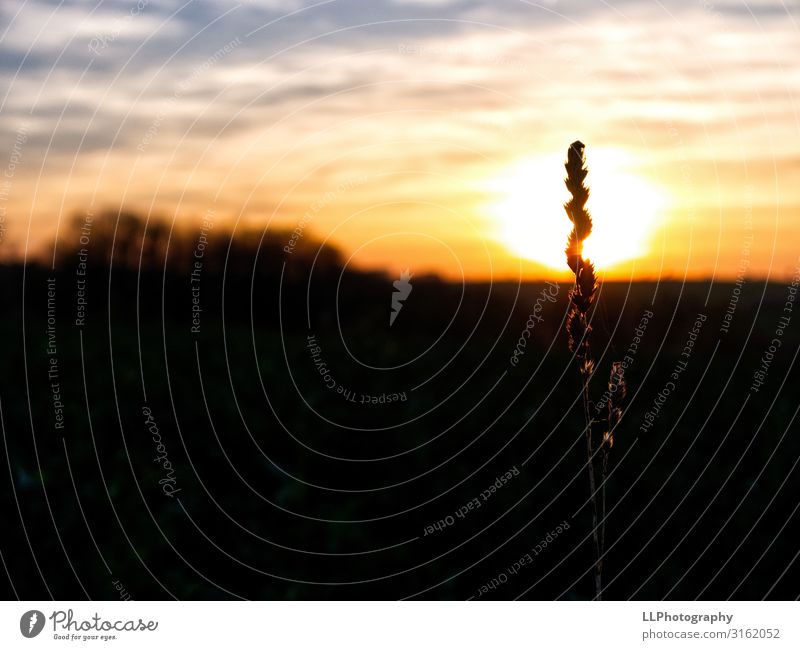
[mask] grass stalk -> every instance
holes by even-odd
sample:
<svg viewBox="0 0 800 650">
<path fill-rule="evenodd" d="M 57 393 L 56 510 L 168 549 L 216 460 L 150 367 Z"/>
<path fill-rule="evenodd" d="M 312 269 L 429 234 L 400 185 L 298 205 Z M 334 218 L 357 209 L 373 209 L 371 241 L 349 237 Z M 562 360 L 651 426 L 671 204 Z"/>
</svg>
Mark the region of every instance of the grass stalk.
<svg viewBox="0 0 800 650">
<path fill-rule="evenodd" d="M 623 402 L 626 392 L 623 362 L 613 362 L 607 392 L 608 413 L 604 421 L 593 416 L 590 389 L 595 367 L 590 345 L 592 328 L 589 316 L 598 291 L 598 284 L 594 266 L 583 254 L 583 244 L 592 231 L 592 218 L 586 207 L 590 192 L 584 181 L 588 173 L 584 153 L 585 145 L 579 141 L 571 143 L 567 154 L 565 183 L 571 195 L 564 208 L 573 225 L 565 251 L 568 265 L 575 275 L 575 282 L 569 294 L 570 302 L 567 323 L 570 349 L 575 355 L 582 381 L 582 403 L 585 419 L 585 429 L 592 523 L 592 536 L 595 560 L 593 568 L 595 599 L 602 600 L 602 581 L 606 518 L 606 492 L 610 454 L 614 441 L 613 434 L 623 415 Z M 594 432 L 597 423 L 605 424 L 605 429 L 601 439 L 595 445 Z M 597 480 L 596 464 L 599 464 L 599 486 Z M 600 453 L 599 463 L 596 457 Z"/>
<path fill-rule="evenodd" d="M 591 328 L 589 315 L 598 287 L 594 266 L 589 260 L 583 257 L 583 243 L 592 232 L 592 218 L 585 206 L 589 196 L 589 190 L 584 181 L 588 173 L 584 153 L 585 145 L 578 140 L 569 146 L 565 168 L 567 173 L 565 183 L 571 195 L 564 208 L 573 225 L 565 251 L 568 265 L 575 275 L 575 282 L 570 294 L 570 307 L 567 319 L 570 350 L 575 354 L 582 380 L 582 398 L 585 421 L 585 431 L 592 517 L 592 535 L 595 555 L 594 572 L 595 599 L 602 600 L 602 547 L 601 540 L 604 536 L 598 518 L 598 496 L 595 469 L 595 447 L 593 439 L 594 419 L 591 412 L 590 385 L 594 369 L 594 361 L 591 354 L 590 341 Z M 605 517 L 605 492 L 601 498 L 603 522 Z M 605 490 L 605 476 L 603 471 L 601 490 Z"/>
</svg>

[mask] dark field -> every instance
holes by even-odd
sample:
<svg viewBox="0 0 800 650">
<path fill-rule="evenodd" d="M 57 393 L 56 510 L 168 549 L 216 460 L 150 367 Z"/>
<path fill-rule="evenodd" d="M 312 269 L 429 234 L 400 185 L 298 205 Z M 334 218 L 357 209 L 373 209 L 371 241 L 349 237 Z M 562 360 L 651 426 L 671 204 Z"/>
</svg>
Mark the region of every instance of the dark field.
<svg viewBox="0 0 800 650">
<path fill-rule="evenodd" d="M 286 233 L 242 237 L 228 251 L 228 237 L 215 232 L 195 284 L 190 281 L 197 235 L 184 234 L 167 243 L 165 230 L 144 237 L 132 218 L 109 259 L 111 229 L 97 222 L 84 269 L 74 232 L 59 245 L 55 271 L 48 262 L 0 267 L 4 299 L 0 388 L 3 440 L 2 551 L 3 598 L 109 599 L 220 598 L 277 599 L 469 598 L 592 599 L 590 524 L 579 376 L 567 347 L 564 322 L 569 284 L 542 298 L 545 283 L 453 284 L 418 276 L 392 327 L 389 322 L 393 277 L 342 270 L 338 253 L 311 244 L 286 255 Z M 749 279 L 741 286 L 718 282 L 604 283 L 594 316 L 595 400 L 602 398 L 612 361 L 629 357 L 627 410 L 615 436 L 609 482 L 604 599 L 793 599 L 800 595 L 798 563 L 798 354 L 800 315 L 793 312 L 789 286 Z M 763 377 L 753 382 L 773 339 L 780 341 Z M 514 366 L 510 360 L 526 326 L 532 334 Z M 741 291 L 726 332 L 720 331 L 732 297 Z M 84 323 L 78 326 L 80 287 L 86 288 Z"/>
</svg>

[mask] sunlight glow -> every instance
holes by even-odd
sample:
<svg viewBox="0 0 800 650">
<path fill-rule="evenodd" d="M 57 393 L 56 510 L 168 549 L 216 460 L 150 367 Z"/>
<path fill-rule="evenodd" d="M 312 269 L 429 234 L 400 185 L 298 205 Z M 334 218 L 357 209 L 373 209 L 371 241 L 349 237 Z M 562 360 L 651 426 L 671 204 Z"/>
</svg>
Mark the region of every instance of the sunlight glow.
<svg viewBox="0 0 800 650">
<path fill-rule="evenodd" d="M 562 205 L 570 197 L 564 185 L 564 153 L 519 160 L 508 169 L 489 181 L 487 189 L 495 198 L 485 207 L 493 222 L 493 236 L 517 256 L 557 269 L 566 270 L 566 261 L 564 251 L 571 224 Z M 663 190 L 631 171 L 631 158 L 618 150 L 587 149 L 589 198 L 587 206 L 592 216 L 594 225 L 592 234 L 586 241 L 583 254 L 603 270 L 619 263 L 647 255 L 650 241 L 661 221 L 666 200 Z"/>
</svg>

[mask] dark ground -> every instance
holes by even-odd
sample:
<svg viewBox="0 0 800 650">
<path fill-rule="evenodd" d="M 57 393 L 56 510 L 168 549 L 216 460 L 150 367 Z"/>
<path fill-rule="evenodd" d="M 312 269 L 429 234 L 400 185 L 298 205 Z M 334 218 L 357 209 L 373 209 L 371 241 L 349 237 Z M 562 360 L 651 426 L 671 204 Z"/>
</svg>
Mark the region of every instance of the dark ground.
<svg viewBox="0 0 800 650">
<path fill-rule="evenodd" d="M 59 246 L 56 265 L 0 266 L 4 300 L 0 385 L 3 443 L 0 549 L 3 598 L 117 599 L 121 588 L 134 599 L 174 598 L 333 599 L 592 598 L 592 552 L 579 377 L 562 330 L 569 286 L 561 284 L 556 303 L 545 302 L 518 366 L 509 361 L 544 284 L 450 284 L 418 277 L 393 327 L 388 326 L 393 277 L 343 272 L 337 253 L 326 249 L 312 268 L 313 244 L 286 255 L 284 232 L 269 236 L 257 255 L 258 238 L 242 237 L 227 254 L 228 239 L 216 232 L 202 262 L 200 333 L 192 333 L 192 234 L 173 238 L 165 265 L 165 230 L 147 231 L 131 217 L 121 222 L 111 272 L 107 254 L 113 229 L 104 221 L 95 225 L 88 251 L 85 325 L 76 326 L 78 241 L 74 231 Z M 782 315 L 788 285 L 746 281 L 726 335 L 719 331 L 736 285 L 710 282 L 605 283 L 595 316 L 594 347 L 598 360 L 594 398 L 603 394 L 611 360 L 624 358 L 646 309 L 653 312 L 627 374 L 628 404 L 613 450 L 604 574 L 606 599 L 798 598 L 798 457 L 798 353 L 800 314 L 793 314 L 758 393 L 750 388 Z M 648 431 L 639 429 L 681 359 L 688 361 Z M 707 315 L 689 357 L 680 356 L 700 313 Z M 48 339 L 48 277 L 54 279 L 54 339 Z M 511 477 L 483 501 L 481 494 L 513 467 Z M 454 513 L 477 498 L 481 504 L 457 518 Z M 57 401 L 63 404 L 63 428 L 56 427 Z M 386 403 L 360 403 L 363 394 L 386 399 Z M 329 380 L 318 374 L 315 359 L 328 367 Z M 58 377 L 47 375 L 55 358 Z"/>
</svg>

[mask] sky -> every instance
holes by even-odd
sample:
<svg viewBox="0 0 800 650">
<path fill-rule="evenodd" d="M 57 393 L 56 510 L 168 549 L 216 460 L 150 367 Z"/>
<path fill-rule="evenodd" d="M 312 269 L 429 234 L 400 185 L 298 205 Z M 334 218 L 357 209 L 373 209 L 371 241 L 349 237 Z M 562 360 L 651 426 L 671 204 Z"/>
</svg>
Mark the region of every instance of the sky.
<svg viewBox="0 0 800 650">
<path fill-rule="evenodd" d="M 565 272 L 563 249 L 569 227 L 564 211 L 563 162 L 570 142 L 585 142 L 595 230 L 586 249 L 608 278 L 790 277 L 800 263 L 800 8 L 795 0 L 545 1 L 487 0 L 205 0 L 3 1 L 0 9 L 0 256 L 19 255 L 45 246 L 74 214 L 124 208 L 184 225 L 210 221 L 220 226 L 255 227 L 282 241 L 293 228 L 300 240 L 322 240 L 341 248 L 348 265 L 470 279 L 540 277 Z"/>
</svg>

